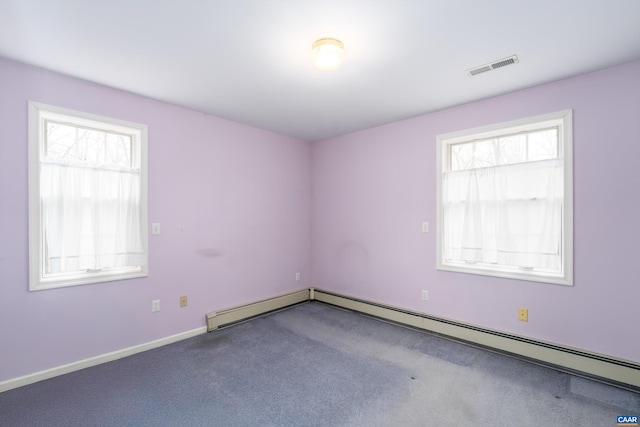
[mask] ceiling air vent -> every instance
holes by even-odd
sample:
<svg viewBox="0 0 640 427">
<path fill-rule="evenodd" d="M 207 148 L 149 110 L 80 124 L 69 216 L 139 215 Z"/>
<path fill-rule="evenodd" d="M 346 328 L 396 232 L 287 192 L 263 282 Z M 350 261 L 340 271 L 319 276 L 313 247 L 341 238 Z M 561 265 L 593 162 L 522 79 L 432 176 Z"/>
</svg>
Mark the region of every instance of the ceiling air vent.
<svg viewBox="0 0 640 427">
<path fill-rule="evenodd" d="M 514 64 L 519 62 L 517 55 L 513 55 L 513 56 L 496 61 L 492 63 L 480 66 L 467 70 L 467 74 L 470 76 L 473 76 L 499 68 Z"/>
</svg>

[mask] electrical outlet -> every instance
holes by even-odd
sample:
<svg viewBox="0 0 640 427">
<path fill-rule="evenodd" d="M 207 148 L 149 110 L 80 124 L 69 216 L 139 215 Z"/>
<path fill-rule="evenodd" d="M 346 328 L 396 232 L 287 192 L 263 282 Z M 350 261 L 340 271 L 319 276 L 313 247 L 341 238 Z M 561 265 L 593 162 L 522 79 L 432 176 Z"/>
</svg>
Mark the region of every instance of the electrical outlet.
<svg viewBox="0 0 640 427">
<path fill-rule="evenodd" d="M 519 321 L 528 322 L 528 309 L 526 308 L 518 308 L 518 319 Z"/>
<path fill-rule="evenodd" d="M 422 290 L 422 292 L 421 297 L 423 301 L 428 301 L 429 298 L 429 294 L 428 290 Z"/>
<path fill-rule="evenodd" d="M 160 300 L 152 300 L 152 306 L 151 311 L 154 312 L 159 312 L 160 310 Z"/>
<path fill-rule="evenodd" d="M 301 273 L 297 272 L 295 276 L 295 280 L 298 281 L 300 281 L 301 277 Z"/>
<path fill-rule="evenodd" d="M 180 296 L 180 307 L 186 307 L 188 304 L 188 298 L 185 294 L 184 296 Z"/>
</svg>

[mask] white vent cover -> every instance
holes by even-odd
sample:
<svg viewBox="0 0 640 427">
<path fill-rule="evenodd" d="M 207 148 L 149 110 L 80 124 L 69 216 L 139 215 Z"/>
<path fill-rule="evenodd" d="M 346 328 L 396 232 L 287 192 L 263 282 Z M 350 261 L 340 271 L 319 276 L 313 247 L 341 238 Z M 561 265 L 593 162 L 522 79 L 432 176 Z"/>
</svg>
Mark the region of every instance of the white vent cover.
<svg viewBox="0 0 640 427">
<path fill-rule="evenodd" d="M 467 74 L 470 76 L 474 76 L 482 73 L 506 66 L 514 64 L 519 62 L 517 55 L 515 55 L 487 64 L 483 65 L 467 70 Z"/>
</svg>

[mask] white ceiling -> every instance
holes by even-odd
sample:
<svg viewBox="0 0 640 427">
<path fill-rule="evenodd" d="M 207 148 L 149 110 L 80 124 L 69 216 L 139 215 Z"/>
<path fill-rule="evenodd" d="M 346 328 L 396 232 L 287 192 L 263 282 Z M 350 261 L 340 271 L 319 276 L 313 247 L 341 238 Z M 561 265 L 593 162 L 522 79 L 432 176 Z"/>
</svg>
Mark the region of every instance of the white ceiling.
<svg viewBox="0 0 640 427">
<path fill-rule="evenodd" d="M 24 62 L 275 132 L 311 141 L 324 139 L 606 67 L 640 59 L 640 0 L 27 0 L 0 0 L 0 56 Z M 340 69 L 331 73 L 314 70 L 310 62 L 311 42 L 326 36 L 340 39 L 345 45 L 346 61 Z M 517 54 L 520 63 L 469 78 L 465 70 Z"/>
</svg>

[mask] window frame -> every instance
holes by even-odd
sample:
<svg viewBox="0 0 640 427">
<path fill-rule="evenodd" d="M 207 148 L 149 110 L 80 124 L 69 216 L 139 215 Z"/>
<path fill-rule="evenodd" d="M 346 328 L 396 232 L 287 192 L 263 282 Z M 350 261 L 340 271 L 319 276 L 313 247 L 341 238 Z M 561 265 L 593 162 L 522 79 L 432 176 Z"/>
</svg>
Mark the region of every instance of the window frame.
<svg viewBox="0 0 640 427">
<path fill-rule="evenodd" d="M 538 282 L 573 286 L 573 140 L 572 109 L 556 112 L 439 135 L 436 139 L 437 161 L 436 169 L 437 193 L 437 232 L 436 269 L 439 270 Z M 564 174 L 564 187 L 561 246 L 562 272 L 552 273 L 479 263 L 466 265 L 460 263 L 448 262 L 444 259 L 444 233 L 443 178 L 443 173 L 449 170 L 450 145 L 545 128 L 558 126 L 558 151 L 563 160 Z"/>
<path fill-rule="evenodd" d="M 29 214 L 29 290 L 34 291 L 144 277 L 149 276 L 148 247 L 148 187 L 147 173 L 148 129 L 147 125 L 64 108 L 33 101 L 28 102 L 28 144 Z M 90 127 L 94 129 L 131 135 L 134 153 L 137 157 L 135 166 L 140 168 L 140 220 L 142 247 L 146 261 L 141 266 L 100 271 L 90 271 L 73 274 L 53 275 L 45 278 L 44 269 L 43 229 L 40 182 L 40 165 L 44 155 L 45 127 L 47 120 L 61 121 L 72 126 L 81 127 Z"/>
</svg>

